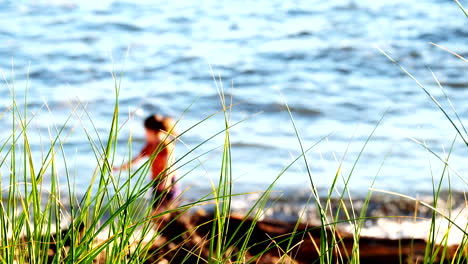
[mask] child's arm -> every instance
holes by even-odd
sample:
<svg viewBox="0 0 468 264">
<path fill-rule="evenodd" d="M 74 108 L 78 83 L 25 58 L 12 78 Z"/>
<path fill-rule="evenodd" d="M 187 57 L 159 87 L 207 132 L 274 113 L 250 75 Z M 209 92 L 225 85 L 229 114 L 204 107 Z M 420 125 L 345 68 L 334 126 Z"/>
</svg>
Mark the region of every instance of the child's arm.
<svg viewBox="0 0 468 264">
<path fill-rule="evenodd" d="M 125 170 L 132 166 L 133 164 L 137 162 L 143 158 L 143 156 L 139 155 L 138 155 L 129 162 L 125 163 L 120 166 L 114 166 L 113 169 L 115 171 L 121 170 Z"/>
<path fill-rule="evenodd" d="M 148 156 L 149 145 L 146 145 L 140 152 L 139 154 L 130 161 L 127 163 L 123 164 L 120 166 L 114 166 L 113 169 L 115 171 L 121 170 L 125 170 L 129 168 L 134 164 L 141 160 L 142 159 L 146 156 Z"/>
</svg>

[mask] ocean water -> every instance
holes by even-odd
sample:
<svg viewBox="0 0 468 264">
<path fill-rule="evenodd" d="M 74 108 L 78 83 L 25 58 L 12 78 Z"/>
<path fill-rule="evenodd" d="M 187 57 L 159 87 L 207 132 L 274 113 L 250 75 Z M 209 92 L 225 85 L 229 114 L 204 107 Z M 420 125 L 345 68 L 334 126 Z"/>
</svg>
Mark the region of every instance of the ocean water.
<svg viewBox="0 0 468 264">
<path fill-rule="evenodd" d="M 416 196 L 429 196 L 445 168 L 443 161 L 450 154 L 442 188 L 462 193 L 467 191 L 468 148 L 449 121 L 418 85 L 378 50 L 383 50 L 397 60 L 435 96 L 453 119 L 452 104 L 464 124 L 468 126 L 468 87 L 467 66 L 464 61 L 431 43 L 435 43 L 466 57 L 468 53 L 466 18 L 453 1 L 432 0 L 422 1 L 248 1 L 111 1 L 25 1 L 0 1 L 0 66 L 3 80 L 0 85 L 0 106 L 3 113 L 12 104 L 11 93 L 13 85 L 20 107 L 24 107 L 23 95 L 27 93 L 27 113 L 31 120 L 29 138 L 32 149 L 38 160 L 52 133 L 70 117 L 63 145 L 77 194 L 85 192 L 97 162 L 84 130 L 90 132 L 92 140 L 105 142 L 115 102 L 113 72 L 119 76 L 121 131 L 116 161 L 129 159 L 128 136 L 133 137 L 132 152 L 137 153 L 144 143 L 143 119 L 149 114 L 159 113 L 180 119 L 176 130 L 183 132 L 212 114 L 217 114 L 183 134 L 177 146 L 178 158 L 190 152 L 180 163 L 195 159 L 178 171 L 187 199 L 195 199 L 210 190 L 210 181 L 218 182 L 224 136 L 215 137 L 194 150 L 199 144 L 224 129 L 220 90 L 224 92 L 229 109 L 230 122 L 239 124 L 231 128 L 233 186 L 237 192 L 254 192 L 263 190 L 279 176 L 276 187 L 286 201 L 308 200 L 312 180 L 320 193 L 327 194 L 335 176 L 339 172 L 337 193 L 351 174 L 348 187 L 356 198 L 365 196 L 374 178 L 374 188 Z M 0 137 L 4 143 L 11 132 L 11 120 L 4 115 L 0 120 Z M 307 166 L 302 158 L 281 174 L 301 153 L 300 142 L 307 150 Z M 64 177 L 65 164 L 57 164 L 59 176 Z M 2 176 L 6 181 L 8 168 L 4 166 Z M 286 102 L 290 109 L 294 124 L 286 109 Z M 239 200 L 239 212 L 245 208 Z M 98 137 L 87 115 L 91 117 Z M 295 135 L 295 125 L 301 140 Z M 440 90 L 437 81 L 445 88 Z"/>
</svg>

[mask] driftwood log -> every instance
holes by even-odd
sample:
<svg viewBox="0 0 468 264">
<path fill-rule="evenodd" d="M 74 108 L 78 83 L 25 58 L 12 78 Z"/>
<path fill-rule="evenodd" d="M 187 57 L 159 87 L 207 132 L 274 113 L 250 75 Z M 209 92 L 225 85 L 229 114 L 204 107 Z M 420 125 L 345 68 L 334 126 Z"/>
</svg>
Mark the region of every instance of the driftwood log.
<svg viewBox="0 0 468 264">
<path fill-rule="evenodd" d="M 285 263 L 317 263 L 319 256 L 318 248 L 320 244 L 320 228 L 304 224 L 299 225 L 277 221 L 260 221 L 255 223 L 248 243 L 249 247 L 247 258 L 258 257 L 253 263 L 277 263 L 281 260 Z M 161 241 L 154 244 L 151 258 L 146 263 L 200 263 L 200 258 L 206 260 L 210 257 L 208 253 L 209 238 L 213 223 L 213 216 L 203 214 L 182 215 L 176 220 L 162 228 Z M 367 237 L 361 237 L 359 241 L 359 255 L 360 263 L 410 263 L 422 263 L 427 243 L 421 239 L 401 239 L 397 240 Z M 244 220 L 242 216 L 230 216 L 229 221 L 229 228 L 225 236 L 232 239 L 232 248 L 231 255 L 235 257 L 236 245 L 241 245 L 246 234 L 253 223 L 251 219 Z M 335 233 L 335 237 L 339 240 L 332 253 L 334 258 L 341 259 L 343 263 L 349 263 L 348 258 L 352 253 L 354 241 L 351 234 L 341 233 Z M 447 250 L 446 258 L 450 259 L 456 251 L 459 246 L 451 246 Z M 289 254 L 285 257 L 284 251 L 288 244 L 292 245 Z M 441 262 L 441 249 L 435 263 Z M 328 230 L 327 238 L 331 238 L 333 234 Z M 295 234 L 290 242 L 291 234 Z"/>
</svg>

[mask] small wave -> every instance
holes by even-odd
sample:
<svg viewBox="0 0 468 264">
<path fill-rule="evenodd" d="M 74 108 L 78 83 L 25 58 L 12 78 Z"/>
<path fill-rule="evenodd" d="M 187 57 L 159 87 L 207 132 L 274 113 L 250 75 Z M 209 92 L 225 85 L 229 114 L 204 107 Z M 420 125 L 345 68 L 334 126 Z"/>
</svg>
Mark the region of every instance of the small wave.
<svg viewBox="0 0 468 264">
<path fill-rule="evenodd" d="M 242 71 L 241 70 L 240 75 L 256 75 L 260 72 L 254 69 L 247 69 Z"/>
<path fill-rule="evenodd" d="M 140 108 L 143 109 L 144 112 L 153 113 L 157 113 L 161 112 L 161 108 L 156 105 L 151 103 L 146 102 L 142 104 Z"/>
<path fill-rule="evenodd" d="M 193 20 L 189 18 L 185 17 L 170 17 L 169 19 L 168 17 L 168 22 L 174 23 L 177 24 L 188 24 L 192 22 Z"/>
<path fill-rule="evenodd" d="M 364 50 L 357 50 L 357 47 L 350 45 L 344 45 L 342 46 L 327 47 L 325 48 L 320 50 L 315 54 L 317 54 L 321 57 L 328 57 L 339 60 L 348 59 L 354 57 L 361 52 L 367 52 Z"/>
<path fill-rule="evenodd" d="M 161 71 L 169 67 L 169 65 L 160 65 L 156 66 L 143 66 L 142 71 L 142 72 L 146 74 L 151 73 L 153 73 Z"/>
<path fill-rule="evenodd" d="M 264 104 L 256 103 L 252 103 L 248 103 L 240 104 L 239 108 L 245 111 L 252 112 L 276 113 L 283 112 L 287 112 L 287 108 L 284 104 L 276 103 Z M 321 111 L 316 109 L 305 107 L 307 106 L 289 105 L 290 111 L 295 114 L 305 115 L 315 117 L 322 115 Z"/>
<path fill-rule="evenodd" d="M 268 69 L 243 69 L 238 72 L 238 76 L 248 77 L 255 76 L 271 76 L 276 73 L 276 71 Z"/>
<path fill-rule="evenodd" d="M 87 44 L 92 44 L 97 42 L 98 40 L 99 39 L 95 36 L 84 36 L 76 39 L 79 41 Z"/>
<path fill-rule="evenodd" d="M 195 62 L 200 60 L 201 58 L 197 56 L 182 56 L 178 57 L 170 63 L 173 64 L 177 64 L 181 63 L 185 64 L 186 63 L 190 63 Z"/>
<path fill-rule="evenodd" d="M 32 70 L 28 73 L 28 77 L 32 79 L 51 79 L 55 78 L 55 74 L 52 72 L 46 69 L 41 68 L 41 69 Z"/>
<path fill-rule="evenodd" d="M 318 116 L 322 115 L 322 112 L 319 110 L 305 107 L 290 105 L 289 107 L 292 113 L 300 114 L 310 116 Z M 285 107 L 283 106 L 282 106 L 283 108 Z"/>
<path fill-rule="evenodd" d="M 310 10 L 296 9 L 291 9 L 287 11 L 287 14 L 290 16 L 310 16 L 316 14 L 316 12 Z"/>
<path fill-rule="evenodd" d="M 466 38 L 468 35 L 468 31 L 467 31 L 463 28 L 453 28 L 449 29 L 445 28 L 432 28 L 430 32 L 424 32 L 419 34 L 414 37 L 415 39 L 438 43 L 452 40 L 457 39 Z"/>
<path fill-rule="evenodd" d="M 339 106 L 343 107 L 344 109 L 348 109 L 352 110 L 363 111 L 367 109 L 361 105 L 351 102 L 342 102 L 344 103 L 340 103 Z"/>
<path fill-rule="evenodd" d="M 125 31 L 130 32 L 139 32 L 143 30 L 141 27 L 133 24 L 120 22 L 111 22 L 107 23 L 95 22 L 89 22 L 79 26 L 80 29 L 89 30 L 95 30 L 101 32 L 105 32 L 109 30 Z"/>
<path fill-rule="evenodd" d="M 110 25 L 113 27 L 118 28 L 116 29 L 132 32 L 136 32 L 144 30 L 140 27 L 139 26 L 127 23 L 111 23 Z"/>
<path fill-rule="evenodd" d="M 468 82 L 459 81 L 461 82 L 455 81 L 451 81 L 447 82 L 443 82 L 443 84 L 441 84 L 445 87 L 448 87 L 456 89 L 463 89 L 468 88 Z"/>
<path fill-rule="evenodd" d="M 339 74 L 346 75 L 351 74 L 353 72 L 351 68 L 347 67 L 349 68 L 345 68 L 346 66 L 345 67 L 341 66 L 339 66 L 335 69 Z"/>
<path fill-rule="evenodd" d="M 306 30 L 297 32 L 287 35 L 287 38 L 302 38 L 312 36 L 312 32 L 308 31 L 304 31 Z"/>
<path fill-rule="evenodd" d="M 32 6 L 36 8 L 41 8 L 42 11 L 46 11 L 47 10 L 50 12 L 52 8 L 58 9 L 69 10 L 76 9 L 79 7 L 78 6 L 74 1 L 60 0 L 56 0 L 52 1 L 49 1 L 36 3 Z"/>
<path fill-rule="evenodd" d="M 7 37 L 15 37 L 15 34 L 14 33 L 2 30 L 0 30 L 0 36 Z"/>
<path fill-rule="evenodd" d="M 337 6 L 335 6 L 335 9 L 341 11 L 354 11 L 359 9 L 360 8 L 356 3 L 352 2 L 349 2 L 345 4 L 341 4 Z"/>
<path fill-rule="evenodd" d="M 293 52 L 269 52 L 258 54 L 262 57 L 269 60 L 273 60 L 288 61 L 286 62 L 293 61 L 301 61 L 308 60 L 309 58 L 309 54 L 305 52 L 295 51 Z"/>
<path fill-rule="evenodd" d="M 277 149 L 276 147 L 269 145 L 262 144 L 258 143 L 246 142 L 233 142 L 231 145 L 232 147 L 237 148 L 249 148 L 266 149 L 270 149 L 272 150 Z"/>
</svg>

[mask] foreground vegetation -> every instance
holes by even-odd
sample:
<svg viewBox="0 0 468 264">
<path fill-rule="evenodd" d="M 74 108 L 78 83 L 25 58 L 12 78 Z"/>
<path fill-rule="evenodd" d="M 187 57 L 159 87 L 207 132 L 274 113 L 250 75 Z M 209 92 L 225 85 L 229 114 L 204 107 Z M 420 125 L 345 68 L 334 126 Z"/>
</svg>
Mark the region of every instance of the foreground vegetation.
<svg viewBox="0 0 468 264">
<path fill-rule="evenodd" d="M 103 141 L 99 132 L 83 129 L 98 165 L 84 196 L 78 199 L 72 181 L 73 177 L 64 148 L 68 123 L 79 116 L 72 114 L 61 127 L 55 127 L 49 142 L 43 151 L 39 163 L 30 147 L 29 138 L 33 136 L 29 126 L 35 116 L 29 116 L 25 97 L 18 101 L 12 86 L 12 104 L 2 117 L 11 119 L 11 134 L 1 145 L 1 167 L 9 170 L 9 182 L 1 181 L 2 197 L 0 223 L 0 260 L 5 263 L 89 263 L 94 261 L 132 263 L 163 261 L 169 254 L 160 254 L 167 251 L 178 252 L 177 262 L 198 263 L 245 263 L 266 262 L 265 258 L 272 250 L 278 252 L 274 262 L 290 262 L 300 254 L 316 254 L 316 261 L 322 263 L 361 263 L 361 232 L 366 216 L 367 207 L 372 197 L 373 182 L 369 184 L 369 192 L 360 211 L 356 211 L 346 188 L 352 176 L 354 168 L 344 179 L 345 187 L 338 197 L 332 193 L 336 191 L 336 184 L 342 178 L 339 167 L 327 197 L 320 197 L 309 169 L 306 153 L 315 147 L 320 141 L 309 147 L 303 145 L 300 134 L 295 125 L 293 116 L 286 105 L 299 145 L 301 154 L 280 172 L 268 188 L 263 191 L 244 218 L 233 218 L 231 214 L 231 198 L 238 195 L 232 192 L 232 178 L 230 136 L 230 116 L 231 106 L 227 105 L 222 90 L 219 91 L 223 110 L 208 117 L 193 126 L 200 126 L 207 119 L 220 114 L 224 115 L 225 128 L 208 140 L 220 135 L 224 135 L 219 182 L 213 184 L 211 193 L 195 202 L 155 215 L 144 197 L 152 185 L 147 180 L 149 161 L 136 170 L 116 173 L 111 170 L 115 162 L 119 125 L 119 79 L 114 75 L 116 98 L 114 110 L 107 138 Z M 305 164 L 310 181 L 311 197 L 310 206 L 316 207 L 320 221 L 320 226 L 305 226 L 298 222 L 282 234 L 271 232 L 276 237 L 267 237 L 262 241 L 258 241 L 259 234 L 265 234 L 257 227 L 276 182 L 296 161 Z M 446 169 L 434 185 L 434 203 L 415 202 L 432 209 L 432 223 L 428 232 L 426 248 L 423 258 L 424 263 L 432 263 L 445 259 L 451 263 L 465 263 L 467 256 L 467 226 L 459 226 L 452 220 L 457 217 L 441 213 L 438 209 L 442 183 L 449 167 L 449 154 L 446 158 L 440 157 Z M 206 203 L 212 204 L 214 208 L 213 215 L 189 227 L 180 228 L 182 218 L 190 209 Z M 463 232 L 463 238 L 455 249 L 448 247 L 448 233 L 440 240 L 435 241 L 439 227 L 436 218 L 445 217 L 448 221 L 447 232 Z M 342 237 L 337 226 L 344 221 L 353 227 L 351 239 Z M 176 170 L 191 163 L 181 161 L 206 141 L 183 155 L 169 170 Z M 447 114 L 449 120 L 463 140 L 468 137 L 463 127 L 459 127 Z M 67 182 L 59 182 L 58 164 L 63 167 Z M 313 252 L 305 253 L 299 249 L 308 243 L 314 244 Z M 211 227 L 202 236 L 193 236 L 194 231 L 206 230 L 207 225 Z M 361 154 L 379 125 L 379 121 L 363 146 Z M 83 106 L 83 116 L 90 118 Z M 131 154 L 131 137 L 127 143 Z M 59 188 L 66 184 L 66 192 Z M 174 233 L 174 226 L 182 233 Z M 185 219 L 185 223 L 195 223 Z M 409 247 L 404 242 L 401 247 Z M 23 107 L 18 103 L 24 101 Z"/>
</svg>

